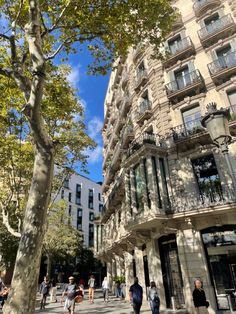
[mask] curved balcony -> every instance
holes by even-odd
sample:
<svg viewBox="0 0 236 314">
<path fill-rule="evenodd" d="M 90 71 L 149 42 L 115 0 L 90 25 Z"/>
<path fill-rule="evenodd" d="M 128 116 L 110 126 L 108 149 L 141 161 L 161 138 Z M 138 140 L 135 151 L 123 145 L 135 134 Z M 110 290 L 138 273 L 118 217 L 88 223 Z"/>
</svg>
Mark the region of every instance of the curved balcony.
<svg viewBox="0 0 236 314">
<path fill-rule="evenodd" d="M 231 76 L 236 74 L 236 52 L 233 52 L 221 57 L 214 61 L 209 64 L 208 63 L 208 68 L 213 81 L 217 85 L 221 84 L 226 81 L 230 79 Z"/>
<path fill-rule="evenodd" d="M 130 109 L 131 105 L 131 101 L 129 96 L 126 96 L 123 101 L 120 111 L 120 116 L 125 118 L 127 115 Z"/>
<path fill-rule="evenodd" d="M 142 125 L 144 121 L 150 119 L 152 115 L 152 105 L 151 101 L 147 100 L 143 100 L 140 104 L 139 111 L 137 114 L 137 123 L 140 125 Z"/>
<path fill-rule="evenodd" d="M 236 30 L 236 25 L 231 15 L 231 13 L 220 18 L 213 23 L 207 26 L 206 26 L 198 31 L 199 37 L 203 47 L 208 47 L 215 43 L 220 39 L 227 37 L 234 33 Z"/>
<path fill-rule="evenodd" d="M 166 68 L 167 67 L 174 65 L 178 60 L 183 60 L 194 54 L 195 50 L 195 48 L 190 38 L 191 37 L 185 37 L 173 47 L 169 47 L 166 52 L 167 53 L 166 58 L 163 62 L 163 64 Z"/>
<path fill-rule="evenodd" d="M 184 25 L 181 14 L 179 13 L 178 12 L 175 20 L 172 25 L 173 32 L 174 30 L 175 32 L 175 30 L 180 28 Z"/>
<path fill-rule="evenodd" d="M 137 74 L 137 79 L 136 79 L 134 88 L 136 91 L 137 92 L 141 87 L 142 86 L 146 84 L 148 80 L 148 75 L 147 70 L 143 69 L 145 70 L 140 70 Z"/>
<path fill-rule="evenodd" d="M 142 44 L 139 44 L 133 51 L 133 62 L 136 62 L 143 53 L 144 52 L 144 48 Z"/>
<path fill-rule="evenodd" d="M 207 10 L 212 9 L 216 7 L 221 4 L 221 0 L 196 0 L 193 6 L 194 11 L 196 16 L 199 17 L 204 14 Z"/>
<path fill-rule="evenodd" d="M 203 90 L 205 89 L 204 81 L 199 71 L 200 70 L 195 70 L 191 72 L 190 72 L 179 78 L 165 85 L 168 99 L 173 102 L 176 103 L 183 99 L 187 96 L 190 96 L 198 94 Z"/>
<path fill-rule="evenodd" d="M 126 87 L 129 80 L 129 75 L 126 69 L 123 73 L 122 77 L 122 81 L 121 84 L 123 89 L 125 89 L 125 87 Z"/>
<path fill-rule="evenodd" d="M 134 132 L 133 125 L 131 124 L 129 124 L 125 126 L 122 133 L 121 137 L 122 137 L 121 143 L 121 147 L 124 149 L 128 148 L 129 144 L 131 143 L 134 138 Z"/>
<path fill-rule="evenodd" d="M 199 134 L 203 132 L 206 132 L 204 128 L 202 127 L 201 122 L 201 118 L 198 118 L 196 119 L 183 124 L 177 126 L 173 128 L 172 127 L 173 140 L 176 142 L 188 139 L 188 138 Z"/>
</svg>

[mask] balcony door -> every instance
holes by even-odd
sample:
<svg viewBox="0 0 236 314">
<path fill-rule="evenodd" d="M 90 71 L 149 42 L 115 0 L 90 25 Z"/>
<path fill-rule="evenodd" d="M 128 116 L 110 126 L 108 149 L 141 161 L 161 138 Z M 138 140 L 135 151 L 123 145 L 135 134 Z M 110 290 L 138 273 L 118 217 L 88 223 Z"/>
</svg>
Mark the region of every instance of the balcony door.
<svg viewBox="0 0 236 314">
<path fill-rule="evenodd" d="M 235 64 L 236 64 L 236 60 L 235 55 L 236 54 L 232 53 L 232 49 L 230 45 L 228 45 L 216 51 L 217 58 L 219 62 L 220 67 L 221 69 L 226 68 Z"/>
<path fill-rule="evenodd" d="M 182 46 L 181 48 L 182 45 L 181 44 L 182 40 L 180 35 L 179 35 L 174 38 L 168 41 L 168 43 L 169 49 L 171 54 L 174 54 L 180 50 L 181 50 Z"/>
<path fill-rule="evenodd" d="M 187 85 L 191 83 L 190 73 L 189 70 L 188 65 L 180 70 L 174 72 L 174 74 L 178 89 L 182 89 L 187 86 Z"/>
<path fill-rule="evenodd" d="M 219 23 L 220 19 L 218 13 L 214 15 L 209 18 L 205 19 L 204 22 L 204 23 L 206 27 L 207 32 L 210 33 L 210 34 L 215 32 L 219 26 Z"/>
<path fill-rule="evenodd" d="M 195 130 L 200 129 L 201 127 L 201 117 L 200 106 L 198 105 L 191 108 L 182 112 L 183 120 L 185 129 L 188 134 Z"/>
</svg>

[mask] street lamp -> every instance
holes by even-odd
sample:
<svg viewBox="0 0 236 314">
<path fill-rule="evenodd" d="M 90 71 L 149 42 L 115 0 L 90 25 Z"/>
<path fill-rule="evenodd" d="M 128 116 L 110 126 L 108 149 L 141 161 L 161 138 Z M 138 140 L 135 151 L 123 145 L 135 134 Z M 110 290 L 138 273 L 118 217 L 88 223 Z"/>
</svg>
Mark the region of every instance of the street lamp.
<svg viewBox="0 0 236 314">
<path fill-rule="evenodd" d="M 201 121 L 202 126 L 207 129 L 211 138 L 213 142 L 220 150 L 224 156 L 226 161 L 231 178 L 233 183 L 234 191 L 236 191 L 236 180 L 231 162 L 229 157 L 228 150 L 228 146 L 231 142 L 232 138 L 230 134 L 228 120 L 229 122 L 230 114 L 229 109 L 225 109 L 221 108 L 222 109 L 217 110 L 216 103 L 213 102 L 206 105 L 207 111 L 205 115 Z"/>
</svg>

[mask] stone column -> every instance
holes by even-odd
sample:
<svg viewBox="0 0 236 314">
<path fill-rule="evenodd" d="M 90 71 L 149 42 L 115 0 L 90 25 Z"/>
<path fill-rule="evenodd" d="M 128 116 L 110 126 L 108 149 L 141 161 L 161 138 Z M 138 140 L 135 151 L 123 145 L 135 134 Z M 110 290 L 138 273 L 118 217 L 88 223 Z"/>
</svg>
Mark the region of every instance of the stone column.
<svg viewBox="0 0 236 314">
<path fill-rule="evenodd" d="M 138 211 L 137 208 L 136 195 L 135 180 L 133 171 L 131 168 L 130 172 L 130 176 L 131 190 L 131 203 L 133 214 L 134 215 L 136 215 Z"/>
<path fill-rule="evenodd" d="M 200 232 L 190 229 L 185 230 L 177 232 L 177 238 L 178 252 L 181 270 L 182 270 L 183 284 L 183 291 L 185 299 L 186 308 L 189 313 L 195 313 L 194 306 L 192 300 L 192 292 L 194 288 L 194 280 L 197 278 L 201 278 L 203 281 L 205 293 L 207 298 L 210 302 L 211 306 L 210 313 L 215 313 L 216 309 L 216 303 L 213 286 L 212 287 L 208 270 L 208 266 L 206 260 L 203 246 L 202 244 Z"/>
<path fill-rule="evenodd" d="M 146 300 L 147 298 L 146 289 L 144 273 L 143 257 L 143 253 L 141 249 L 137 248 L 135 250 L 135 255 L 134 255 L 136 263 L 136 268 L 137 276 L 139 280 L 140 285 L 143 287 L 143 300 Z"/>
<path fill-rule="evenodd" d="M 156 182 L 155 174 L 154 171 L 153 167 L 152 158 L 153 157 L 149 156 L 147 158 L 147 168 L 148 182 L 148 186 L 151 204 L 151 210 L 156 213 L 160 213 L 160 209 L 158 206 L 158 200 L 160 191 L 158 191 L 159 187 L 157 186 L 158 182 Z"/>
<path fill-rule="evenodd" d="M 130 287 L 133 283 L 133 257 L 129 252 L 125 252 L 124 255 L 125 274 L 126 286 L 126 300 L 129 300 L 129 289 Z"/>
<path fill-rule="evenodd" d="M 148 200 L 147 187 L 145 175 L 144 161 L 142 158 L 140 161 L 140 165 L 142 184 L 143 196 L 144 210 L 148 210 L 149 209 Z"/>
<path fill-rule="evenodd" d="M 130 174 L 131 173 L 127 172 L 125 174 L 125 222 L 128 222 L 130 220 L 131 216 L 131 205 L 132 207 L 131 200 L 131 196 L 130 185 L 131 187 L 130 178 Z"/>
</svg>

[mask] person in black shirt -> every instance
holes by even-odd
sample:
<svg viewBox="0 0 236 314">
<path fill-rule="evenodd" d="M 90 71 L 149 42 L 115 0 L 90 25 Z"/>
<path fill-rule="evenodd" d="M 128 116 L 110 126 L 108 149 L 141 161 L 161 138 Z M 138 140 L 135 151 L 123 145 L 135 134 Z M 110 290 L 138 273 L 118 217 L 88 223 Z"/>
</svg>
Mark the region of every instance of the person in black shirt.
<svg viewBox="0 0 236 314">
<path fill-rule="evenodd" d="M 201 280 L 199 279 L 198 279 L 194 281 L 195 288 L 193 291 L 193 299 L 194 305 L 196 309 L 197 314 L 208 314 L 208 310 L 207 309 L 209 305 L 209 303 L 206 299 L 206 297 L 205 293 L 203 289 L 203 285 Z"/>
<path fill-rule="evenodd" d="M 142 305 L 143 294 L 143 290 L 141 286 L 138 283 L 138 279 L 136 276 L 134 279 L 134 284 L 130 287 L 129 292 L 131 304 L 132 304 L 133 308 L 135 314 L 140 314 L 140 310 Z"/>
</svg>

